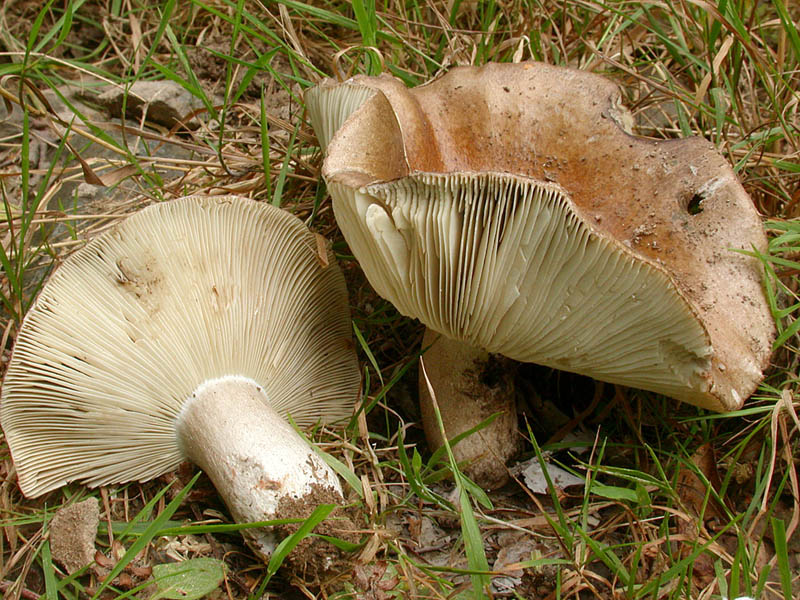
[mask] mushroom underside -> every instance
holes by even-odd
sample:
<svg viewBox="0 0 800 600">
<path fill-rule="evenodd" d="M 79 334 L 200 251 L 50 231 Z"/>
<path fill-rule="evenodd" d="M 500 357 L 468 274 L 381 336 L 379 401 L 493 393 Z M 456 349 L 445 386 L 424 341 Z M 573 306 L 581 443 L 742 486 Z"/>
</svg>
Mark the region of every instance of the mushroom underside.
<svg viewBox="0 0 800 600">
<path fill-rule="evenodd" d="M 318 239 L 295 217 L 275 207 L 236 197 L 190 197 L 151 206 L 133 215 L 68 258 L 46 284 L 22 325 L 2 388 L 0 417 L 24 494 L 35 497 L 74 480 L 95 486 L 152 479 L 190 458 L 208 473 L 237 521 L 274 520 L 283 498 L 300 501 L 323 488 L 331 501 L 341 502 L 342 492 L 335 474 L 286 420 L 289 415 L 299 427 L 335 422 L 351 416 L 360 385 L 360 373 L 351 338 L 347 291 L 331 250 L 322 258 Z M 247 529 L 246 538 L 263 557 L 275 544 L 267 532 Z"/>
<path fill-rule="evenodd" d="M 699 318 L 664 270 L 634 257 L 623 248 L 593 231 L 576 216 L 565 193 L 557 186 L 508 175 L 480 173 L 451 177 L 435 174 L 420 174 L 398 181 L 355 189 L 336 183 L 330 184 L 337 219 L 350 234 L 349 243 L 379 295 L 391 299 L 401 313 L 415 317 L 448 338 L 523 362 L 532 362 L 587 375 L 601 380 L 647 389 L 688 401 L 708 404 L 712 348 Z"/>
</svg>

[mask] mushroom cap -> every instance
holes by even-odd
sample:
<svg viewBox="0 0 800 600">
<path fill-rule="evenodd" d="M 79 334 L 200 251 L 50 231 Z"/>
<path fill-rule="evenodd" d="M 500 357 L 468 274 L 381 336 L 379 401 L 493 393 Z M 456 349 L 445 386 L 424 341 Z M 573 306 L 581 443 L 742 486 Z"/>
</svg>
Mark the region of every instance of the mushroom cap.
<svg viewBox="0 0 800 600">
<path fill-rule="evenodd" d="M 766 239 L 757 211 L 728 164 L 709 142 L 698 138 L 662 141 L 634 137 L 625 131 L 630 120 L 615 84 L 595 74 L 537 63 L 460 67 L 429 83 L 410 90 L 391 77 L 357 78 L 345 85 L 370 91 L 331 139 L 323 167 L 338 224 L 374 289 L 403 312 L 446 336 L 522 361 L 533 362 L 659 393 L 714 410 L 737 409 L 754 390 L 768 361 L 775 330 L 761 286 L 759 262 L 735 250 L 766 249 Z M 315 93 L 330 94 L 330 83 Z"/>
<path fill-rule="evenodd" d="M 351 336 L 347 290 L 332 253 L 297 218 L 276 207 L 233 196 L 189 197 L 153 205 L 136 213 L 70 256 L 53 274 L 24 320 L 3 384 L 0 417 L 25 495 L 35 496 L 77 479 L 93 486 L 152 478 L 173 469 L 185 459 L 176 436 L 176 420 L 193 391 L 206 381 L 232 375 L 248 378 L 262 386 L 271 406 L 281 415 L 290 415 L 300 427 L 320 421 L 330 423 L 350 416 L 359 391 L 360 375 Z"/>
</svg>

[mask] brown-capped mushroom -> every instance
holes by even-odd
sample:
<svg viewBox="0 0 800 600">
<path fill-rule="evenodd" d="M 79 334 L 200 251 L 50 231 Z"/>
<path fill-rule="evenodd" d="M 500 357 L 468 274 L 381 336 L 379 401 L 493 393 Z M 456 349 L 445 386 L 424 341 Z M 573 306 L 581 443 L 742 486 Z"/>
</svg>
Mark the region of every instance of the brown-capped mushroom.
<svg viewBox="0 0 800 600">
<path fill-rule="evenodd" d="M 391 77 L 353 78 L 338 93 L 360 87 L 362 103 L 340 125 L 328 144 L 323 168 L 338 224 L 373 287 L 403 314 L 418 318 L 430 329 L 475 350 L 443 355 L 480 356 L 480 350 L 583 374 L 605 381 L 641 388 L 717 411 L 738 409 L 759 383 L 770 354 L 775 329 L 763 293 L 758 262 L 737 250 L 766 249 L 765 235 L 755 207 L 724 158 L 704 139 L 652 140 L 629 135 L 630 114 L 621 106 L 619 89 L 613 82 L 592 73 L 535 63 L 456 68 L 428 84 L 409 89 Z M 460 432 L 447 427 L 452 415 L 482 414 L 467 396 L 440 398 L 441 381 L 433 381 L 449 438 Z M 335 84 L 325 83 L 307 94 L 313 122 L 325 96 L 334 97 Z M 452 365 L 438 369 L 443 374 L 481 370 Z"/>
<path fill-rule="evenodd" d="M 129 217 L 66 259 L 45 285 L 21 327 L 2 388 L 0 416 L 24 495 L 37 496 L 75 480 L 94 486 L 155 478 L 189 459 L 206 471 L 237 522 L 256 522 L 278 518 L 286 503 L 302 504 L 307 498 L 340 503 L 343 495 L 337 476 L 286 419 L 288 415 L 300 426 L 335 422 L 351 416 L 361 378 L 351 338 L 347 291 L 332 253 L 295 217 L 276 207 L 237 197 L 189 197 L 153 205 Z M 244 529 L 246 541 L 264 558 L 270 555 L 276 542 L 270 529 Z"/>
</svg>

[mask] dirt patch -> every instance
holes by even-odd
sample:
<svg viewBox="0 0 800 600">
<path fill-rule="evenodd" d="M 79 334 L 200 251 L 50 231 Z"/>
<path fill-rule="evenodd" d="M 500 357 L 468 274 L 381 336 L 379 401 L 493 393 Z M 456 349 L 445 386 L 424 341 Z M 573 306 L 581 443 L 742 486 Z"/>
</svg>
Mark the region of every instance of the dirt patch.
<svg viewBox="0 0 800 600">
<path fill-rule="evenodd" d="M 11 52 L 24 50 L 24 44 L 30 34 L 32 26 L 42 9 L 43 3 L 30 0 L 12 0 L 0 3 L 0 49 Z M 71 27 L 63 43 L 54 48 L 50 45 L 46 46 L 48 55 L 52 57 L 67 58 L 79 58 L 85 49 L 95 49 L 103 43 L 105 35 L 101 28 L 95 27 L 90 20 L 74 19 Z M 103 14 L 106 3 L 90 0 L 83 5 L 81 12 L 85 14 Z M 52 28 L 60 13 L 51 12 L 44 20 L 41 26 L 39 37 Z M 0 63 L 9 61 L 4 57 L 0 57 Z"/>
<path fill-rule="evenodd" d="M 352 569 L 353 560 L 350 554 L 319 537 L 306 536 L 289 555 L 284 563 L 288 570 L 309 585 L 323 587 L 329 586 L 331 581 Z M 279 503 L 277 513 L 282 518 L 306 518 L 321 504 L 338 504 L 342 501 L 331 489 L 320 485 L 315 485 L 311 493 L 301 498 L 284 498 Z M 351 543 L 359 543 L 359 535 L 356 531 L 355 513 L 348 514 L 345 508 L 336 508 L 326 520 L 316 526 L 314 533 L 338 538 Z M 285 537 L 297 531 L 302 523 L 292 523 L 274 528 L 279 537 Z"/>
<path fill-rule="evenodd" d="M 496 398 L 507 394 L 507 390 L 513 386 L 513 381 L 518 363 L 499 354 L 489 354 L 487 360 L 476 360 L 473 364 L 473 368 L 467 371 L 465 376 L 464 393 L 470 396 L 483 399 L 483 407 L 487 410 L 486 417 L 493 413 L 497 405 Z"/>
<path fill-rule="evenodd" d="M 230 60 L 223 57 L 231 55 L 231 33 L 227 31 L 211 32 L 197 40 L 197 44 L 186 48 L 190 66 L 194 74 L 211 95 L 223 96 L 229 68 L 232 64 Z M 272 92 L 267 95 L 267 109 L 282 118 L 288 119 L 292 115 L 275 110 L 288 105 L 289 94 L 278 85 L 273 83 L 273 78 L 269 70 L 262 68 L 251 78 L 243 94 L 245 100 L 260 99 L 262 88 Z M 241 45 L 233 51 L 237 60 L 253 64 L 259 60 L 261 55 L 270 50 L 266 46 L 256 49 Z M 291 82 L 292 69 L 285 57 L 277 53 L 269 62 L 270 68 L 284 77 L 286 82 Z M 233 68 L 231 90 L 237 90 L 248 73 L 248 67 L 241 65 Z"/>
</svg>

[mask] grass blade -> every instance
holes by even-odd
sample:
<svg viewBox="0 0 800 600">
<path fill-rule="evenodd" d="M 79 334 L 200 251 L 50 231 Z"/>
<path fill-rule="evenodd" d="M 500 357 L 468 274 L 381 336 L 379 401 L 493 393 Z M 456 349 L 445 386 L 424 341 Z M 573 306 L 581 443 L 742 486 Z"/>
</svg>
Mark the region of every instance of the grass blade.
<svg viewBox="0 0 800 600">
<path fill-rule="evenodd" d="M 424 359 L 420 357 L 420 368 L 426 383 L 437 422 L 450 463 L 459 496 L 459 512 L 462 532 L 473 589 L 474 597 L 478 599 L 483 598 L 490 581 L 487 574 L 489 568 L 482 537 L 467 489 L 466 479 L 460 472 L 448 440 L 436 399 L 435 392 L 425 370 Z"/>
<path fill-rule="evenodd" d="M 42 567 L 44 575 L 45 585 L 45 598 L 48 600 L 58 600 L 58 587 L 55 575 L 55 568 L 52 562 L 49 540 L 45 540 L 43 544 L 41 553 Z"/>
<path fill-rule="evenodd" d="M 376 372 L 382 385 L 384 385 L 382 374 L 374 355 L 370 349 L 360 330 L 353 320 L 353 330 L 359 344 L 366 355 L 370 363 Z"/>
<path fill-rule="evenodd" d="M 289 170 L 289 166 L 292 156 L 292 151 L 295 144 L 296 137 L 300 127 L 300 122 L 298 122 L 293 130 L 287 145 L 286 153 L 274 187 L 272 203 L 275 206 L 280 206 L 282 200 L 284 187 Z"/>
<path fill-rule="evenodd" d="M 775 549 L 780 577 L 781 586 L 785 598 L 791 598 L 793 593 L 792 590 L 792 582 L 793 576 L 789 562 L 789 558 L 785 526 L 783 520 L 772 517 L 771 522 Z"/>
</svg>

